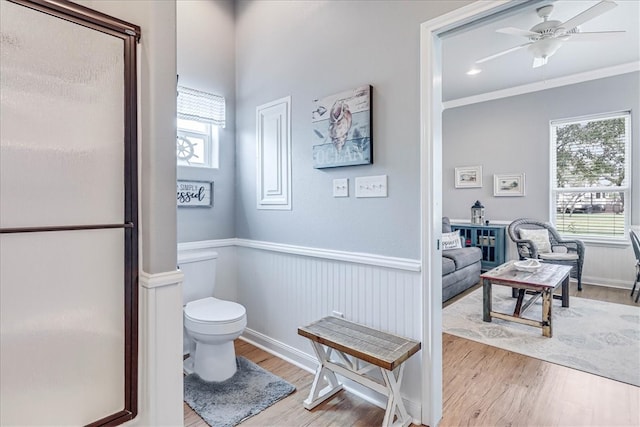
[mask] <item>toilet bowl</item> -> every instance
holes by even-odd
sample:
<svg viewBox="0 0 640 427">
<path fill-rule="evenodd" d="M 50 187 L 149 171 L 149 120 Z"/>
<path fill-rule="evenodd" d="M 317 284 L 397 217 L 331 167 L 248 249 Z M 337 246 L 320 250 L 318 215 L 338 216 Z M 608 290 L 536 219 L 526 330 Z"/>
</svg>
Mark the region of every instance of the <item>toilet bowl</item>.
<svg viewBox="0 0 640 427">
<path fill-rule="evenodd" d="M 212 297 L 216 280 L 216 266 L 218 255 L 215 251 L 205 250 L 195 252 L 179 253 L 178 259 L 179 267 L 183 274 L 183 298 L 184 352 L 190 356 L 184 360 L 184 370 L 186 374 L 195 373 L 204 380 L 219 382 L 228 379 L 236 372 L 237 368 L 233 341 L 241 335 L 247 324 L 246 310 L 241 304 Z"/>
<path fill-rule="evenodd" d="M 191 340 L 190 347 L 190 357 L 185 360 L 184 367 L 185 372 L 189 373 L 196 372 L 204 381 L 223 381 L 233 376 L 237 369 L 233 341 L 241 335 L 247 324 L 245 308 L 241 305 L 233 302 L 220 300 L 213 297 L 209 297 L 187 303 L 184 308 L 184 326 L 187 336 Z"/>
</svg>

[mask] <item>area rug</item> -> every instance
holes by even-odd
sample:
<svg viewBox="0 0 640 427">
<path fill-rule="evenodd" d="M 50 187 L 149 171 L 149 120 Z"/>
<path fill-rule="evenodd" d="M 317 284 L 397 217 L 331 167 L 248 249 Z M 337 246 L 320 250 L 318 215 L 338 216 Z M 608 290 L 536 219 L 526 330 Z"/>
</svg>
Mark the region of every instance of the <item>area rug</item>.
<svg viewBox="0 0 640 427">
<path fill-rule="evenodd" d="M 561 307 L 560 300 L 553 300 L 552 314 L 553 336 L 548 338 L 542 336 L 541 329 L 495 318 L 490 323 L 482 321 L 483 301 L 482 287 L 443 309 L 443 332 L 514 352 L 634 385 L 640 387 L 640 306 L 629 306 L 592 300 L 571 296 L 569 309 Z M 515 299 L 511 297 L 511 287 L 493 286 L 493 311 L 513 313 Z M 524 313 L 524 317 L 541 320 L 541 298 Z"/>
<path fill-rule="evenodd" d="M 237 357 L 238 371 L 229 379 L 222 382 L 206 382 L 194 373 L 184 377 L 184 401 L 208 424 L 213 427 L 233 427 L 244 420 L 257 414 L 295 391 L 294 386 L 243 357 Z"/>
</svg>

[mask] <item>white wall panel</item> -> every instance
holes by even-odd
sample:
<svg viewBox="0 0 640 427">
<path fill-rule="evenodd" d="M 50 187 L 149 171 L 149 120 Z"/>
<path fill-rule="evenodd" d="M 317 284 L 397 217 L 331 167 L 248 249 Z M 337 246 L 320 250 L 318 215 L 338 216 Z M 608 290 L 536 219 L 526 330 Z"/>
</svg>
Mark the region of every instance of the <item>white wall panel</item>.
<svg viewBox="0 0 640 427">
<path fill-rule="evenodd" d="M 286 97 L 257 107 L 256 112 L 257 170 L 257 209 L 272 209 L 291 210 L 291 97 Z"/>
<path fill-rule="evenodd" d="M 118 411 L 124 407 L 124 324 L 123 300 L 124 254 L 123 229 L 48 233 L 6 234 L 0 235 L 0 351 L 0 425 L 46 425 L 55 420 L 55 425 L 83 425 Z"/>
<path fill-rule="evenodd" d="M 244 337 L 307 369 L 314 369 L 316 360 L 308 339 L 297 335 L 297 328 L 331 314 L 334 310 L 343 313 L 346 319 L 421 341 L 421 285 L 418 261 L 358 253 L 351 253 L 238 239 L 228 239 L 181 243 L 178 252 L 214 249 L 219 253 L 217 271 L 215 296 L 241 303 L 247 309 L 248 326 Z M 402 390 L 410 413 L 417 420 L 420 416 L 420 372 L 421 356 L 417 355 L 408 360 Z M 365 396 L 381 405 L 380 396 L 369 393 Z"/>
<path fill-rule="evenodd" d="M 420 273 L 416 272 L 362 264 L 242 247 L 237 247 L 238 278 L 238 301 L 246 307 L 249 329 L 278 342 L 280 347 L 290 347 L 311 356 L 312 350 L 308 340 L 297 335 L 297 328 L 331 314 L 334 310 L 343 313 L 346 319 L 375 328 L 421 341 L 421 304 Z M 409 360 L 402 392 L 409 401 L 420 402 L 420 355 Z"/>
<path fill-rule="evenodd" d="M 583 268 L 583 283 L 595 285 L 606 286 L 631 289 L 635 276 L 635 258 L 631 245 L 614 246 L 608 245 L 597 245 L 589 242 L 585 242 L 585 262 Z M 507 248 L 506 259 L 518 259 L 517 247 L 507 235 L 506 239 L 507 243 Z"/>
</svg>

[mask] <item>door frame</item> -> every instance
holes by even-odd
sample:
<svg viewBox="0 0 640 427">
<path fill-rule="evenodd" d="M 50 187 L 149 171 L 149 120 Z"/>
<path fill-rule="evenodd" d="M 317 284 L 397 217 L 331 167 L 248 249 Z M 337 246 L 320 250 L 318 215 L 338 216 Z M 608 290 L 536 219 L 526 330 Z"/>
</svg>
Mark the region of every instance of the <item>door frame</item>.
<svg viewBox="0 0 640 427">
<path fill-rule="evenodd" d="M 124 65 L 123 107 L 124 111 L 122 143 L 124 162 L 123 172 L 124 190 L 124 208 L 122 213 L 123 223 L 113 224 L 67 225 L 56 227 L 51 226 L 9 229 L 1 229 L 0 233 L 47 232 L 106 229 L 123 229 L 124 238 L 123 313 L 124 340 L 123 369 L 124 373 L 123 402 L 123 409 L 92 422 L 88 426 L 119 425 L 136 417 L 138 410 L 138 281 L 139 277 L 138 256 L 138 162 L 137 71 L 137 44 L 140 40 L 142 30 L 138 26 L 83 6 L 67 0 L 8 0 L 12 3 L 74 23 L 122 40 Z"/>
<path fill-rule="evenodd" d="M 442 224 L 442 69 L 441 33 L 461 26 L 483 17 L 488 16 L 522 2 L 521 0 L 492 0 L 475 2 L 422 23 L 420 29 L 420 195 L 422 308 L 422 340 L 424 344 L 422 354 L 422 405 L 421 422 L 425 425 L 436 427 L 442 418 L 443 409 L 442 376 L 442 272 L 440 243 Z"/>
</svg>

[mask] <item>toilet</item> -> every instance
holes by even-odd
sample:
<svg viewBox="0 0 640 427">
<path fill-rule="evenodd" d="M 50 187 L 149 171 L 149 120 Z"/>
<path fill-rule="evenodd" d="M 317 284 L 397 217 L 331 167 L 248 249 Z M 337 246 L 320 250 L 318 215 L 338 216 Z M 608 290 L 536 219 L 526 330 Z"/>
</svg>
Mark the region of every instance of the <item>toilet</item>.
<svg viewBox="0 0 640 427">
<path fill-rule="evenodd" d="M 241 335 L 247 324 L 245 308 L 240 304 L 215 298 L 213 296 L 216 280 L 216 265 L 218 256 L 217 252 L 208 250 L 195 252 L 179 253 L 178 258 L 178 267 L 184 274 L 183 287 L 184 353 L 190 355 L 184 362 L 185 374 L 196 373 L 202 380 L 219 382 L 230 378 L 237 370 L 233 341 Z"/>
</svg>

